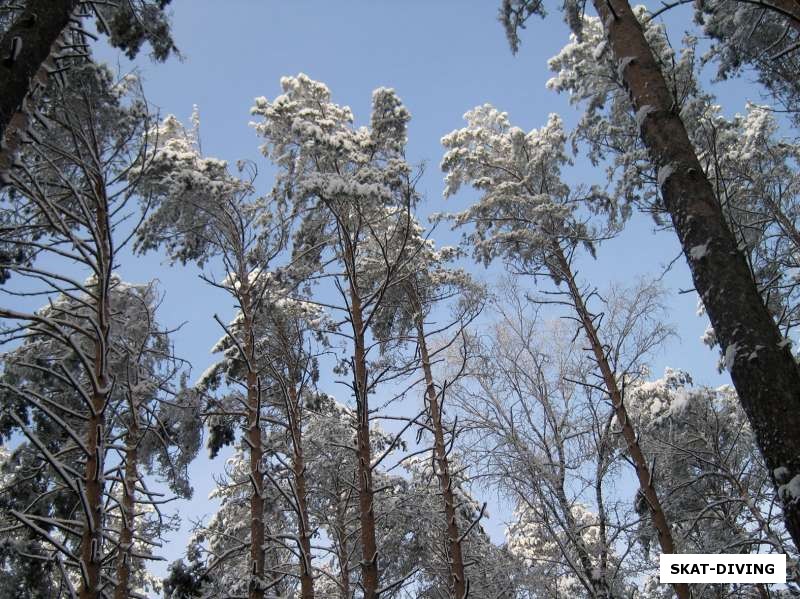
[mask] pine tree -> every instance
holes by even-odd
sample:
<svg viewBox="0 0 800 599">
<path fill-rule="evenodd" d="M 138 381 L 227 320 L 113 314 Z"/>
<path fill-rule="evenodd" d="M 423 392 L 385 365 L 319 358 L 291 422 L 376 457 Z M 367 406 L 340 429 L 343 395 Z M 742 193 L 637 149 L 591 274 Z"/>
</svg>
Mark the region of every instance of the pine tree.
<svg viewBox="0 0 800 599">
<path fill-rule="evenodd" d="M 295 268 L 317 278 L 330 273 L 322 271 L 328 263 L 341 269 L 333 272 L 335 287 L 342 300 L 338 307 L 351 331 L 344 333 L 351 344 L 349 366 L 353 379 L 351 387 L 356 402 L 360 533 L 362 554 L 361 579 L 365 599 L 375 599 L 381 592 L 380 548 L 377 543 L 376 512 L 376 487 L 373 480 L 374 463 L 371 448 L 369 398 L 385 373 L 379 369 L 370 370 L 368 358 L 371 347 L 368 336 L 370 324 L 407 258 L 404 253 L 409 235 L 410 212 L 416 202 L 411 170 L 403 156 L 409 113 L 392 90 L 378 89 L 373 94 L 373 109 L 369 128 L 354 129 L 351 111 L 332 102 L 327 86 L 302 75 L 281 79 L 284 94 L 271 101 L 260 97 L 250 112 L 264 119 L 255 124 L 256 132 L 266 140 L 261 151 L 281 169 L 274 190 L 291 203 L 294 213 L 302 217 L 294 237 L 293 262 Z M 368 256 L 380 256 L 378 261 L 363 258 L 369 245 L 375 246 Z"/>
</svg>

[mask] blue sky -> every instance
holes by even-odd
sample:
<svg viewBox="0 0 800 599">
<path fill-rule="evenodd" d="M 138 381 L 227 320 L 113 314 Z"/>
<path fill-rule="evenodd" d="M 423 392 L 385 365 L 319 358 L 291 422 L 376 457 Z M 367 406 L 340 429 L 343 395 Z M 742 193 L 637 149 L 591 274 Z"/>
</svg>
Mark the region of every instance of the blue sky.
<svg viewBox="0 0 800 599">
<path fill-rule="evenodd" d="M 439 138 L 462 125 L 462 113 L 486 101 L 509 113 L 513 123 L 525 129 L 543 126 L 549 112 L 560 112 L 568 128 L 576 125 L 578 112 L 562 97 L 544 87 L 550 75 L 546 63 L 568 40 L 568 31 L 555 10 L 546 21 L 531 21 L 517 57 L 510 53 L 503 29 L 496 19 L 499 0 L 410 0 L 288 1 L 240 0 L 174 0 L 174 37 L 185 59 L 154 65 L 146 57 L 136 61 L 150 102 L 164 115 L 172 113 L 187 122 L 194 103 L 200 107 L 203 152 L 232 162 L 244 157 L 256 161 L 260 174 L 257 184 L 265 192 L 270 186 L 272 169 L 258 151 L 259 140 L 248 123 L 253 97 L 279 95 L 279 77 L 303 72 L 328 84 L 337 103 L 350 105 L 360 123 L 368 121 L 371 91 L 378 86 L 395 87 L 414 117 L 409 130 L 409 160 L 428 165 L 419 186 L 425 198 L 419 214 L 458 209 L 475 198 L 468 189 L 446 203 L 442 199 L 443 181 L 438 166 L 442 153 Z M 176 352 L 193 363 L 195 379 L 213 360 L 208 351 L 222 332 L 212 319 L 213 313 L 230 314 L 230 299 L 199 281 L 196 266 L 169 268 L 158 255 L 125 260 L 119 271 L 133 283 L 158 278 L 166 295 L 158 320 L 168 327 L 188 322 L 176 335 Z M 620 237 L 601 246 L 597 260 L 582 262 L 581 277 L 601 288 L 642 275 L 658 275 L 680 252 L 673 232 L 654 233 L 651 218 L 637 214 Z M 672 292 L 667 301 L 679 335 L 652 363 L 656 377 L 668 366 L 689 370 L 697 383 L 720 385 L 728 380 L 716 372 L 716 355 L 699 342 L 707 321 L 696 316 L 697 300 L 693 293 L 679 294 L 675 291 L 692 287 L 687 268 L 680 257 L 663 281 Z M 192 468 L 196 499 L 179 507 L 186 520 L 214 511 L 205 499 L 213 483 L 210 473 L 222 471 L 222 459 L 211 463 L 202 455 Z M 747 87 L 740 83 L 725 86 L 725 112 L 743 111 Z M 569 179 L 586 183 L 602 183 L 603 173 L 579 160 Z M 181 555 L 185 546 L 186 526 L 163 551 L 169 562 Z M 678 41 L 691 16 L 685 11 L 671 14 L 671 38 Z M 132 64 L 99 43 L 95 54 L 127 71 Z M 434 238 L 452 244 L 457 237 L 442 228 Z M 498 273 L 475 268 L 475 272 L 490 279 Z"/>
</svg>

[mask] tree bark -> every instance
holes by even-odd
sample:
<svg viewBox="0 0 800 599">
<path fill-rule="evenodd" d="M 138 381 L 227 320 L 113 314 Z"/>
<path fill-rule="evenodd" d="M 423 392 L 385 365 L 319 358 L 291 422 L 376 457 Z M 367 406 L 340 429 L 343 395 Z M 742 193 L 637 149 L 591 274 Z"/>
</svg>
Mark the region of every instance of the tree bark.
<svg viewBox="0 0 800 599">
<path fill-rule="evenodd" d="M 291 384 L 288 389 L 290 406 L 289 417 L 289 422 L 293 448 L 292 464 L 298 513 L 298 531 L 301 556 L 300 571 L 301 599 L 314 599 L 315 595 L 311 561 L 312 560 L 307 491 L 302 435 L 302 425 L 297 390 Z"/>
<path fill-rule="evenodd" d="M 585 305 L 581 292 L 577 285 L 569 263 L 560 247 L 556 246 L 554 251 L 560 272 L 568 286 L 574 307 L 588 340 L 608 394 L 630 456 L 635 468 L 640 490 L 646 500 L 658 538 L 662 552 L 666 554 L 677 553 L 669 525 L 652 481 L 652 474 L 642 451 L 633 425 L 629 419 L 620 389 L 595 326 L 593 317 Z M 673 587 L 679 599 L 689 599 L 691 595 L 687 583 L 673 583 Z"/>
<path fill-rule="evenodd" d="M 376 542 L 376 532 L 374 508 L 374 491 L 372 478 L 367 381 L 365 338 L 361 299 L 352 277 L 356 270 L 350 269 L 351 276 L 349 284 L 350 308 L 354 337 L 354 390 L 357 406 L 357 465 L 359 484 L 359 511 L 361 530 L 362 559 L 361 563 L 363 594 L 364 599 L 377 599 L 379 586 L 378 552 Z"/>
<path fill-rule="evenodd" d="M 342 498 L 342 494 L 348 496 L 348 491 L 341 491 L 337 488 L 336 493 L 336 526 L 335 530 L 336 536 L 336 551 L 339 568 L 339 585 L 341 593 L 341 599 L 352 599 L 350 585 L 350 570 L 347 523 L 347 510 L 349 501 Z"/>
<path fill-rule="evenodd" d="M 786 526 L 796 545 L 800 547 L 800 498 L 794 498 L 782 487 L 800 475 L 800 373 L 790 350 L 763 302 L 744 257 L 727 225 L 713 189 L 698 160 L 663 74 L 644 36 L 642 28 L 626 0 L 593 0 L 615 58 L 619 61 L 621 74 L 641 123 L 641 137 L 660 176 L 663 198 L 689 264 L 695 287 L 701 298 L 726 358 L 725 362 L 783 505 Z"/>
<path fill-rule="evenodd" d="M 265 534 L 264 511 L 264 479 L 262 470 L 263 452 L 260 417 L 261 413 L 261 402 L 258 375 L 255 369 L 254 325 L 251 301 L 251 291 L 248 284 L 249 274 L 246 268 L 241 268 L 237 276 L 241 282 L 240 297 L 243 320 L 243 328 L 246 375 L 247 429 L 245 438 L 249 449 L 249 473 L 252 490 L 250 497 L 250 580 L 248 591 L 248 599 L 265 599 Z"/>
<path fill-rule="evenodd" d="M 413 312 L 421 361 L 426 387 L 426 394 L 429 414 L 434 431 L 434 460 L 437 466 L 436 473 L 442 494 L 446 521 L 449 553 L 450 587 L 453 599 L 464 599 L 467 591 L 467 583 L 459 530 L 456 515 L 456 500 L 453 492 L 443 427 L 441 411 L 435 387 L 425 333 L 421 302 L 415 287 L 410 283 L 407 288 L 411 308 Z"/>
<path fill-rule="evenodd" d="M 102 499 L 104 484 L 103 478 L 104 462 L 104 450 L 103 443 L 105 434 L 103 405 L 106 397 L 101 393 L 94 393 L 92 399 L 94 412 L 88 421 L 87 447 L 91 450 L 87 458 L 83 484 L 86 491 L 86 496 L 89 513 L 83 530 L 80 547 L 81 561 L 81 585 L 79 593 L 80 599 L 95 599 L 100 596 L 102 553 L 102 530 L 104 522 L 103 503 Z"/>
<path fill-rule="evenodd" d="M 123 495 L 121 503 L 121 527 L 119 536 L 116 572 L 117 583 L 114 594 L 114 599 L 128 599 L 129 595 L 133 538 L 135 529 L 135 486 L 138 480 L 138 443 L 139 437 L 138 416 L 138 408 L 132 399 L 131 404 L 131 423 L 126 435 L 125 466 L 125 472 L 123 482 Z"/>
<path fill-rule="evenodd" d="M 9 169 L 19 145 L 19 137 L 28 125 L 28 112 L 34 108 L 26 105 L 33 85 L 44 85 L 47 77 L 46 64 L 64 31 L 68 26 L 79 0 L 28 0 L 20 14 L 0 41 L 0 79 L 3 83 L 0 92 L 0 167 L 0 173 Z"/>
<path fill-rule="evenodd" d="M 111 245 L 108 209 L 104 181 L 98 180 L 95 184 L 96 201 L 94 229 L 92 233 L 97 253 L 96 262 L 97 274 L 95 317 L 98 327 L 94 341 L 93 371 L 94 387 L 91 397 L 92 409 L 88 422 L 86 445 L 89 451 L 87 457 L 83 483 L 85 490 L 88 511 L 86 524 L 83 529 L 80 546 L 81 585 L 79 592 L 80 599 L 96 599 L 102 593 L 102 581 L 104 509 L 103 499 L 104 487 L 104 473 L 105 413 L 110 384 L 108 373 L 107 351 L 110 326 L 109 284 L 111 275 L 113 250 Z"/>
</svg>

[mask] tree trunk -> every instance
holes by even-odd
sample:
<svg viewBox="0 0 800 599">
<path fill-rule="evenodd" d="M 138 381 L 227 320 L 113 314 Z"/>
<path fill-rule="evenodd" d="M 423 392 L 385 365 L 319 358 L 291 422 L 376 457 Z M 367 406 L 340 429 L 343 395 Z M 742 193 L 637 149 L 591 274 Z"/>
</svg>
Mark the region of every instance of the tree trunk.
<svg viewBox="0 0 800 599">
<path fill-rule="evenodd" d="M 464 562 L 456 513 L 456 502 L 452 487 L 441 412 L 435 387 L 425 333 L 421 302 L 413 284 L 409 284 L 407 288 L 417 334 L 417 339 L 425 381 L 428 409 L 434 431 L 434 459 L 437 466 L 436 473 L 439 482 L 444 504 L 450 560 L 449 564 L 450 576 L 450 587 L 453 599 L 464 599 L 467 591 L 467 585 Z"/>
<path fill-rule="evenodd" d="M 0 174 L 9 169 L 19 145 L 19 137 L 28 125 L 28 112 L 34 108 L 27 105 L 29 94 L 35 85 L 44 85 L 47 77 L 47 62 L 57 47 L 61 35 L 68 26 L 74 10 L 79 2 L 75 0 L 29 0 L 24 3 L 25 7 L 0 41 L 0 79 L 3 83 L 0 95 L 0 168 Z"/>
<path fill-rule="evenodd" d="M 609 395 L 615 415 L 635 468 L 640 490 L 647 502 L 663 553 L 668 554 L 677 553 L 669 525 L 652 481 L 652 474 L 640 446 L 634 427 L 628 417 L 623 398 L 614 373 L 608 361 L 604 348 L 594 324 L 593 316 L 589 312 L 574 278 L 570 265 L 560 247 L 554 249 L 560 272 L 567 284 L 578 317 L 588 339 L 606 389 Z M 679 599 L 690 599 L 689 586 L 684 583 L 673 583 L 673 587 Z"/>
<path fill-rule="evenodd" d="M 138 408 L 132 399 L 131 404 L 131 424 L 126 436 L 125 465 L 125 472 L 123 482 L 123 495 L 121 503 L 121 527 L 119 536 L 116 572 L 117 584 L 114 594 L 114 599 L 128 599 L 129 596 L 133 538 L 135 529 L 135 486 L 138 480 L 138 442 L 139 438 L 138 415 Z"/>
<path fill-rule="evenodd" d="M 92 411 L 87 423 L 87 445 L 88 451 L 83 483 L 86 497 L 87 521 L 83 529 L 80 546 L 81 585 L 79 592 L 80 599 L 96 599 L 101 596 L 102 580 L 104 509 L 103 499 L 104 485 L 104 473 L 105 413 L 110 384 L 108 373 L 107 353 L 110 324 L 109 285 L 112 266 L 112 249 L 104 182 L 99 179 L 95 184 L 96 199 L 98 203 L 95 209 L 95 227 L 92 233 L 97 253 L 96 262 L 97 274 L 95 317 L 98 327 L 94 341 L 93 376 L 96 385 L 91 395 Z"/>
<path fill-rule="evenodd" d="M 608 561 L 609 549 L 607 529 L 607 515 L 605 505 L 603 486 L 604 478 L 607 465 L 608 453 L 611 448 L 610 443 L 610 437 L 612 420 L 609 416 L 604 426 L 598 449 L 594 485 L 598 523 L 600 578 L 605 581 L 608 576 Z"/>
<path fill-rule="evenodd" d="M 95 599 L 100 598 L 102 553 L 102 531 L 104 520 L 102 495 L 104 486 L 103 474 L 104 468 L 104 411 L 102 407 L 105 402 L 105 395 L 96 392 L 92 398 L 92 405 L 95 412 L 88 420 L 87 446 L 90 452 L 87 458 L 83 484 L 85 488 L 88 511 L 86 524 L 83 530 L 80 549 L 81 558 L 81 585 L 79 593 L 80 599 Z"/>
<path fill-rule="evenodd" d="M 345 499 L 342 499 L 342 494 L 348 497 L 348 491 L 340 491 L 338 488 L 336 494 L 337 499 L 336 510 L 336 547 L 337 559 L 339 566 L 339 576 L 340 580 L 339 585 L 341 592 L 341 599 L 352 599 L 350 585 L 350 570 L 348 540 L 347 523 L 347 507 L 349 502 Z"/>
<path fill-rule="evenodd" d="M 259 411 L 252 408 L 251 401 L 257 402 L 257 393 L 252 392 L 255 375 L 247 374 L 247 382 L 248 406 L 247 413 L 248 427 L 246 436 L 249 448 L 250 460 L 249 460 L 251 484 L 253 488 L 250 498 L 250 527 L 251 531 L 250 546 L 250 570 L 251 578 L 248 595 L 249 599 L 264 599 L 265 569 L 265 555 L 264 494 L 263 475 L 261 469 L 263 454 L 260 425 Z"/>
<path fill-rule="evenodd" d="M 696 289 L 699 293 L 725 356 L 725 362 L 783 505 L 786 524 L 796 546 L 800 547 L 800 501 L 781 487 L 800 476 L 800 373 L 790 350 L 765 306 L 745 260 L 728 228 L 713 189 L 700 164 L 659 66 L 627 1 L 623 0 L 593 0 L 627 88 L 641 124 L 641 137 L 659 174 L 663 197 L 687 259 Z"/>
<path fill-rule="evenodd" d="M 241 307 L 243 318 L 243 349 L 245 353 L 247 408 L 247 429 L 245 439 L 249 449 L 249 473 L 252 490 L 250 497 L 250 580 L 248 592 L 249 599 L 265 599 L 265 534 L 264 511 L 264 480 L 262 468 L 263 452 L 260 417 L 261 413 L 261 401 L 258 377 L 255 367 L 254 327 L 251 300 L 251 291 L 247 283 L 249 274 L 243 267 L 239 272 Z"/>
<path fill-rule="evenodd" d="M 297 390 L 291 384 L 288 389 L 290 406 L 289 415 L 290 432 L 292 437 L 293 452 L 292 461 L 293 474 L 298 512 L 298 527 L 300 550 L 300 567 L 301 599 L 314 599 L 314 586 L 311 561 L 312 559 L 308 508 L 302 433 L 302 425 Z"/>
<path fill-rule="evenodd" d="M 374 493 L 372 477 L 369 417 L 365 339 L 361 300 L 351 275 L 349 284 L 350 290 L 350 304 L 352 323 L 354 334 L 354 389 L 357 406 L 357 465 L 359 484 L 359 511 L 361 530 L 362 559 L 361 563 L 363 594 L 364 599 L 378 599 L 379 574 L 374 507 Z"/>
</svg>

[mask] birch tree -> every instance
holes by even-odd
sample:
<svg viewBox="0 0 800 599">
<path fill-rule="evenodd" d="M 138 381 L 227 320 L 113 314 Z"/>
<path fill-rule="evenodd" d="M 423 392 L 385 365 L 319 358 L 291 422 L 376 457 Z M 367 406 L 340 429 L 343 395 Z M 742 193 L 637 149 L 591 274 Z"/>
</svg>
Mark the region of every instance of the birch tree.
<svg viewBox="0 0 800 599">
<path fill-rule="evenodd" d="M 632 510 L 611 491 L 620 474 L 620 454 L 612 425 L 614 410 L 607 405 L 605 390 L 591 384 L 594 365 L 563 322 L 544 324 L 536 317 L 537 307 L 519 298 L 512 287 L 508 302 L 496 307 L 498 317 L 477 349 L 469 371 L 470 376 L 452 390 L 469 437 L 467 456 L 475 465 L 476 475 L 500 489 L 514 508 L 514 518 L 506 533 L 509 552 L 524 563 L 523 587 L 537 589 L 535 596 L 564 595 L 594 597 L 625 596 L 635 570 L 626 558 L 630 554 L 633 540 L 629 530 Z"/>
</svg>

